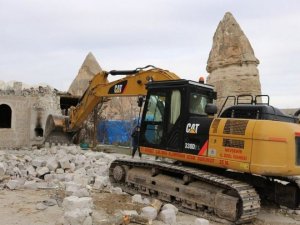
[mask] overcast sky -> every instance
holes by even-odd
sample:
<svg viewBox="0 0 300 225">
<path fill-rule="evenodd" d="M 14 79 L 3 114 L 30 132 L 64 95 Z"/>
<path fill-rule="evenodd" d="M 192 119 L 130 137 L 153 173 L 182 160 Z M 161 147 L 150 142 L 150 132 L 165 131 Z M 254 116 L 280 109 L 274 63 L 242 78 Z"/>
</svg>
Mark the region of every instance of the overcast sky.
<svg viewBox="0 0 300 225">
<path fill-rule="evenodd" d="M 251 43 L 256 56 L 260 61 L 259 69 L 262 88 L 262 93 L 271 95 L 271 104 L 283 108 L 291 108 L 300 107 L 300 0 L 239 0 L 118 0 L 53 0 L 49 1 L 35 0 L 0 0 L 0 80 L 7 82 L 13 80 L 21 81 L 30 84 L 46 83 L 62 91 L 67 90 L 78 71 L 86 55 L 92 52 L 104 70 L 121 69 L 132 69 L 150 64 L 175 72 L 182 78 L 196 80 L 201 75 L 207 76 L 206 67 L 209 52 L 212 46 L 212 39 L 218 24 L 226 12 L 230 11 L 238 22 Z"/>
</svg>

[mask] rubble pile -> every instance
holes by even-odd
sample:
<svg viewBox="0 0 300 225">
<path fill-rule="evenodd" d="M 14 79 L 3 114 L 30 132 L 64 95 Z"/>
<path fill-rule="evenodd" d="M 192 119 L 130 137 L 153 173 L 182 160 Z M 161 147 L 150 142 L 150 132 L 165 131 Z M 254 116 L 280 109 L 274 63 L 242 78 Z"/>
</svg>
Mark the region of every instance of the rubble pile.
<svg viewBox="0 0 300 225">
<path fill-rule="evenodd" d="M 41 149 L 24 148 L 21 150 L 4 150 L 0 151 L 0 189 L 7 189 L 11 190 L 26 189 L 34 190 L 43 189 L 49 189 L 54 190 L 57 194 L 44 201 L 36 203 L 36 209 L 43 210 L 55 205 L 62 207 L 64 213 L 62 218 L 58 218 L 55 225 L 77 225 L 82 224 L 89 225 L 93 224 L 93 201 L 92 192 L 106 192 L 117 194 L 124 194 L 120 188 L 111 186 L 108 175 L 109 164 L 116 158 L 116 155 L 83 150 L 78 146 L 47 146 Z M 170 204 L 163 205 L 160 200 L 144 198 L 140 195 L 135 195 L 131 197 L 132 203 L 143 205 L 140 212 L 123 209 L 120 216 L 113 216 L 114 224 L 121 224 L 126 222 L 126 220 L 140 224 L 152 224 L 152 220 L 158 220 L 166 224 L 176 224 L 176 216 L 178 209 L 174 206 Z M 110 220 L 105 224 L 113 224 Z"/>
</svg>

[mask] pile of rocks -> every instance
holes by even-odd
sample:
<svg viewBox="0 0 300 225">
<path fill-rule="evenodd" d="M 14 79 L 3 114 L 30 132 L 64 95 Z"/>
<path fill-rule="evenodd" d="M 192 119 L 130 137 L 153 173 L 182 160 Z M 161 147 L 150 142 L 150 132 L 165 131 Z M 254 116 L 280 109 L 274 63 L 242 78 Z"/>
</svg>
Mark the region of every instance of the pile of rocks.
<svg viewBox="0 0 300 225">
<path fill-rule="evenodd" d="M 64 210 L 64 217 L 61 224 L 92 224 L 92 200 L 90 193 L 92 189 L 120 192 L 123 193 L 121 189 L 111 187 L 108 176 L 108 169 L 111 161 L 115 159 L 115 156 L 99 152 L 83 151 L 77 146 L 55 146 L 41 149 L 14 150 L 0 151 L 0 158 L 0 188 L 7 188 L 11 190 L 20 189 L 44 189 L 51 188 L 64 191 L 65 199 L 55 199 L 51 199 L 46 202 L 38 203 L 36 209 L 44 209 L 49 206 L 57 204 L 63 206 Z M 52 204 L 56 200 L 56 203 Z"/>
<path fill-rule="evenodd" d="M 0 190 L 5 188 L 10 190 L 25 189 L 37 190 L 40 189 L 51 189 L 57 194 L 44 201 L 37 203 L 36 209 L 42 210 L 55 205 L 62 207 L 64 211 L 63 217 L 56 220 L 56 225 L 77 225 L 81 224 L 88 225 L 93 225 L 93 198 L 91 192 L 108 192 L 116 194 L 124 194 L 120 188 L 111 186 L 108 175 L 109 166 L 112 161 L 116 159 L 116 155 L 99 152 L 87 151 L 82 150 L 77 146 L 50 146 L 40 149 L 4 150 L 0 151 Z M 166 224 L 176 224 L 176 217 L 178 210 L 175 206 L 168 204 L 163 205 L 159 200 L 143 198 L 141 195 L 135 195 L 131 198 L 133 203 L 143 205 L 139 214 L 135 211 L 126 210 L 122 211 L 121 216 L 114 216 L 115 222 L 107 221 L 107 224 L 124 224 L 126 217 L 132 222 L 143 224 L 152 224 L 152 220 L 159 220 Z M 207 225 L 208 223 L 200 222 L 195 221 L 195 224 Z"/>
</svg>

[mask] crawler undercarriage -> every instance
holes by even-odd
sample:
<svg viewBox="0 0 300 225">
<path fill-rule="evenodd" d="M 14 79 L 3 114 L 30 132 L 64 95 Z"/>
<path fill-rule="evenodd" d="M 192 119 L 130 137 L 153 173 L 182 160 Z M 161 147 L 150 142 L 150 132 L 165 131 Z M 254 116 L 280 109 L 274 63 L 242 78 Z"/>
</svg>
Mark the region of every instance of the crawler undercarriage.
<svg viewBox="0 0 300 225">
<path fill-rule="evenodd" d="M 123 160 L 119 159 L 112 162 L 110 169 L 110 179 L 113 185 L 121 187 L 125 191 L 132 194 L 139 193 L 151 196 L 176 205 L 182 211 L 191 214 L 204 217 L 218 221 L 229 221 L 230 223 L 241 224 L 253 221 L 256 217 L 260 209 L 260 200 L 259 196 L 253 187 L 244 182 L 211 173 L 206 171 L 188 167 L 148 160 L 147 161 L 137 160 Z"/>
</svg>

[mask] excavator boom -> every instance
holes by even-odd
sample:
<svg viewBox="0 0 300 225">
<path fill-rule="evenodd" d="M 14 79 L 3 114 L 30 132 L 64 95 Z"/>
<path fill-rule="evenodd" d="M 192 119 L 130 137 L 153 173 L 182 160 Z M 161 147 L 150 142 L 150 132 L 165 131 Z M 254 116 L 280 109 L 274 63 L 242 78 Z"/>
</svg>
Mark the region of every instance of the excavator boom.
<svg viewBox="0 0 300 225">
<path fill-rule="evenodd" d="M 171 72 L 151 66 L 147 66 L 142 68 L 138 68 L 134 70 L 122 71 L 113 70 L 109 72 L 104 71 L 96 75 L 91 81 L 89 86 L 80 100 L 78 106 L 69 108 L 69 116 L 49 115 L 46 124 L 45 141 L 54 142 L 58 142 L 70 140 L 71 136 L 70 134 L 79 130 L 82 124 L 87 118 L 88 116 L 99 103 L 104 102 L 108 97 L 129 96 L 145 96 L 147 91 L 146 88 L 146 84 L 153 81 L 172 80 L 180 79 L 177 75 Z M 124 78 L 111 82 L 107 80 L 108 75 L 127 75 Z"/>
</svg>

